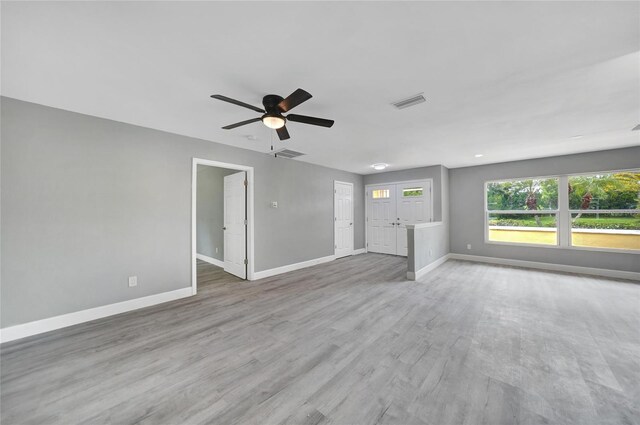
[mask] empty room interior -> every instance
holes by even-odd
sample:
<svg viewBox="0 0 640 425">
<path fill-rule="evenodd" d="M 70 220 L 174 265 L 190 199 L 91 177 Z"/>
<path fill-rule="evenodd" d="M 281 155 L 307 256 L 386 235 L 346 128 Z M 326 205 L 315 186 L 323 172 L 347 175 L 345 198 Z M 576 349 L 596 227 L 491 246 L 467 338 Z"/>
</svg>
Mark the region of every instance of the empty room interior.
<svg viewBox="0 0 640 425">
<path fill-rule="evenodd" d="M 530 1 L 122 2 L 1 1 L 0 290 L 0 423 L 4 424 L 373 424 L 640 424 L 640 1 Z"/>
</svg>

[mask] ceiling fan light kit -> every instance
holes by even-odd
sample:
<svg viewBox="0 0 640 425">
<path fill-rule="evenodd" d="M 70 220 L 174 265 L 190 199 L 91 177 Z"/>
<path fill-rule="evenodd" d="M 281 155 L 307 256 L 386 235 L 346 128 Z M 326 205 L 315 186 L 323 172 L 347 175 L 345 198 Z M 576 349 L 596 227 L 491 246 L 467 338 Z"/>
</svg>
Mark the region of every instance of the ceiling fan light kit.
<svg viewBox="0 0 640 425">
<path fill-rule="evenodd" d="M 285 124 L 285 120 L 282 116 L 266 114 L 261 118 L 264 125 L 272 129 L 277 129 L 282 128 Z"/>
<path fill-rule="evenodd" d="M 210 97 L 240 106 L 264 114 L 259 118 L 255 118 L 222 127 L 223 129 L 230 130 L 245 125 L 260 121 L 266 126 L 277 131 L 280 140 L 285 140 L 290 138 L 288 131 L 285 125 L 288 121 L 331 128 L 335 121 L 326 119 L 294 114 L 282 115 L 304 102 L 310 99 L 312 95 L 302 89 L 299 88 L 286 98 L 276 95 L 271 94 L 264 97 L 262 102 L 264 109 L 218 94 L 212 95 Z"/>
</svg>

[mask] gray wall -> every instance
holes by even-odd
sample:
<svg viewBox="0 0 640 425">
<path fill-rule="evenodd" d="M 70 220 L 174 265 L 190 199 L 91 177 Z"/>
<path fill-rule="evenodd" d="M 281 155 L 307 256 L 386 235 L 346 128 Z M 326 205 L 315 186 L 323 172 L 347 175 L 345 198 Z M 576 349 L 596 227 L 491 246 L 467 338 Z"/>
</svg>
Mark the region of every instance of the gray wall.
<svg viewBox="0 0 640 425">
<path fill-rule="evenodd" d="M 191 168 L 194 157 L 255 167 L 255 270 L 259 271 L 333 254 L 333 180 L 354 182 L 355 218 L 355 249 L 364 247 L 364 197 L 362 176 L 292 160 L 280 159 L 256 152 L 2 97 L 1 220 L 1 326 L 4 327 L 190 286 L 191 208 Z M 126 278 L 131 275 L 138 275 L 138 287 L 128 288 Z M 272 200 L 278 201 L 279 209 L 269 208 Z"/>
<path fill-rule="evenodd" d="M 197 253 L 223 261 L 224 259 L 224 232 L 222 229 L 224 221 L 224 177 L 241 171 L 235 170 L 203 165 L 197 165 L 197 192 L 196 215 L 196 239 Z"/>
<path fill-rule="evenodd" d="M 416 272 L 449 253 L 449 238 L 448 229 L 442 221 L 439 225 L 413 229 L 408 229 L 408 244 L 409 248 L 408 261 L 408 271 L 412 272 Z"/>
<path fill-rule="evenodd" d="M 636 254 L 614 253 L 568 249 L 497 245 L 484 243 L 484 182 L 489 180 L 601 171 L 635 168 L 640 167 L 640 147 L 628 148 L 555 157 L 454 169 L 450 170 L 450 182 L 451 252 L 455 253 L 569 265 L 628 271 L 640 271 L 640 256 Z M 473 245 L 471 250 L 466 249 L 467 244 Z"/>
</svg>

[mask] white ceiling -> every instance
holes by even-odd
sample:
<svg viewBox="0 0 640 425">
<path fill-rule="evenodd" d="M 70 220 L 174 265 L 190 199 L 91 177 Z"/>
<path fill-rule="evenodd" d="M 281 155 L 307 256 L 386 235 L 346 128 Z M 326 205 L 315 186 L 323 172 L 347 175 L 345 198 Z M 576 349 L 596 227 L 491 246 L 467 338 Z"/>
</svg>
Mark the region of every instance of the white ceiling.
<svg viewBox="0 0 640 425">
<path fill-rule="evenodd" d="M 265 152 L 269 150 L 271 131 L 259 122 L 227 132 L 219 127 L 258 116 L 255 112 L 209 98 L 218 93 L 260 106 L 263 95 L 273 93 L 285 96 L 300 86 L 315 96 L 293 112 L 333 119 L 337 122 L 332 129 L 288 123 L 292 138 L 283 145 L 308 154 L 300 160 L 365 174 L 372 172 L 371 163 L 388 162 L 391 170 L 438 164 L 454 167 L 613 148 L 640 144 L 640 132 L 629 131 L 640 122 L 640 2 L 302 2 L 164 2 L 67 2 L 2 2 L 2 95 L 60 108 Z M 398 112 L 390 103 L 423 91 L 428 102 Z"/>
</svg>

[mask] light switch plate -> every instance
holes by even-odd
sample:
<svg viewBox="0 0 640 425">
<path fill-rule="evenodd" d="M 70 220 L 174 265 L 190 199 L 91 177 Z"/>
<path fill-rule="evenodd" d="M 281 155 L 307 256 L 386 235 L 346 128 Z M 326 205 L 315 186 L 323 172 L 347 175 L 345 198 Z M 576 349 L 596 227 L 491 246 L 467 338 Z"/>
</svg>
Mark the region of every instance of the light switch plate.
<svg viewBox="0 0 640 425">
<path fill-rule="evenodd" d="M 130 276 L 128 279 L 128 285 L 129 287 L 133 287 L 137 286 L 137 276 Z"/>
</svg>

